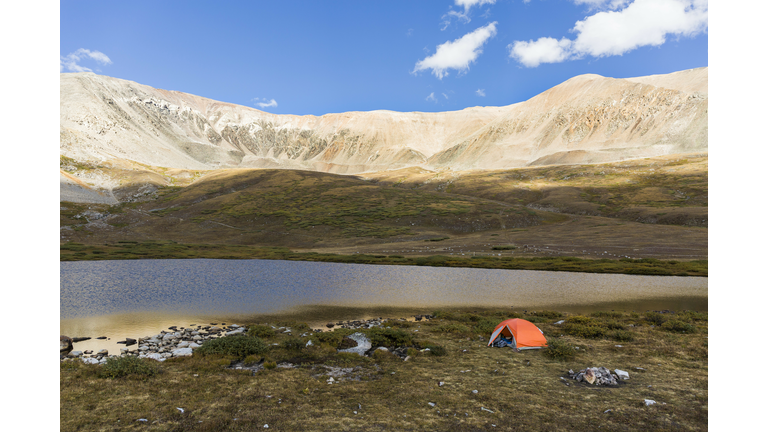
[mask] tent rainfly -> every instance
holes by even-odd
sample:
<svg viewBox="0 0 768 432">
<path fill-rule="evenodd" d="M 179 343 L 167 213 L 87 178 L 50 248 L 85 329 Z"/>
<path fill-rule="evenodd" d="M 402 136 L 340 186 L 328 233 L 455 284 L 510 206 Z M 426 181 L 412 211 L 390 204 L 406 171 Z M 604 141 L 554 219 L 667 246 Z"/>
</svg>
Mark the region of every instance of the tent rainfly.
<svg viewBox="0 0 768 432">
<path fill-rule="evenodd" d="M 512 347 L 520 350 L 531 349 L 541 349 L 547 347 L 547 341 L 541 330 L 532 323 L 526 320 L 517 318 L 503 321 L 497 325 L 492 334 L 488 343 L 489 347 L 498 339 L 502 336 L 512 341 Z"/>
</svg>

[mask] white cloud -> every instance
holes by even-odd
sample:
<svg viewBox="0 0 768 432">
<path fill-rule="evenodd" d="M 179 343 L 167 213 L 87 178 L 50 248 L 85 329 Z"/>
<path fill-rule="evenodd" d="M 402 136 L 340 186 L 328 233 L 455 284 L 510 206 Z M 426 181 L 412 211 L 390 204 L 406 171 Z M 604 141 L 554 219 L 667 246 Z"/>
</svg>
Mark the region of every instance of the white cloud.
<svg viewBox="0 0 768 432">
<path fill-rule="evenodd" d="M 447 69 L 455 69 L 462 73 L 468 71 L 470 63 L 474 62 L 482 52 L 481 48 L 484 43 L 496 34 L 496 22 L 493 22 L 461 37 L 453 41 L 448 41 L 438 46 L 437 47 L 435 54 L 417 62 L 412 74 L 424 70 L 431 69 L 433 74 L 440 79 L 449 74 Z"/>
<path fill-rule="evenodd" d="M 430 95 L 427 96 L 426 100 L 429 101 L 437 102 L 437 98 L 435 96 L 433 91 Z"/>
<path fill-rule="evenodd" d="M 494 4 L 496 0 L 455 0 L 455 5 L 464 7 L 465 13 L 469 11 L 473 6 L 480 6 L 486 4 Z"/>
<path fill-rule="evenodd" d="M 564 38 L 559 41 L 553 38 L 543 37 L 535 41 L 517 41 L 509 45 L 510 52 L 510 56 L 516 59 L 526 67 L 536 67 L 541 63 L 555 63 L 564 61 L 572 55 L 570 48 L 572 42 Z"/>
<path fill-rule="evenodd" d="M 442 16 L 443 21 L 441 31 L 444 31 L 451 23 L 452 18 L 456 18 L 460 21 L 468 24 L 471 20 L 469 17 L 469 12 L 472 7 L 487 4 L 494 4 L 496 0 L 455 0 L 455 5 L 465 8 L 463 12 L 449 10 L 449 12 Z M 490 10 L 486 10 L 486 12 L 481 16 L 486 18 L 490 16 Z"/>
<path fill-rule="evenodd" d="M 275 99 L 271 99 L 268 102 L 266 98 L 262 99 L 258 98 L 254 98 L 253 100 L 257 106 L 258 106 L 263 109 L 265 108 L 278 106 L 278 105 Z M 262 100 L 266 102 L 259 102 L 257 101 Z"/>
<path fill-rule="evenodd" d="M 485 98 L 486 94 L 484 89 L 478 89 L 476 92 L 477 95 Z"/>
<path fill-rule="evenodd" d="M 442 16 L 443 22 L 442 21 L 443 26 L 441 27 L 441 31 L 445 30 L 450 26 L 452 18 L 456 18 L 460 21 L 462 21 L 465 23 L 469 23 L 471 20 L 468 15 L 466 11 L 464 13 L 455 11 L 451 9 L 449 12 Z"/>
<path fill-rule="evenodd" d="M 578 5 L 583 4 L 587 5 L 592 9 L 609 9 L 614 10 L 627 4 L 631 0 L 571 0 Z"/>
<path fill-rule="evenodd" d="M 448 95 L 446 93 L 442 93 L 442 95 L 446 98 L 444 99 L 449 99 Z"/>
<path fill-rule="evenodd" d="M 60 72 L 65 70 L 72 72 L 92 72 L 92 69 L 79 65 L 80 61 L 87 58 L 93 60 L 102 65 L 108 65 L 113 63 L 108 56 L 98 51 L 91 51 L 87 49 L 81 48 L 65 56 L 60 56 Z"/>
<path fill-rule="evenodd" d="M 564 38 L 559 41 L 548 37 L 543 37 L 533 41 L 516 41 L 508 46 L 510 57 L 514 58 L 527 67 L 535 67 L 542 63 L 552 63 L 581 58 L 587 55 L 598 57 L 620 55 L 643 46 L 659 46 L 665 43 L 668 35 L 691 37 L 708 29 L 708 0 L 636 0 L 621 9 L 613 11 L 601 11 L 576 22 L 571 32 L 578 34 L 574 41 Z M 573 0 L 580 4 L 587 4 L 609 8 L 622 6 L 626 2 L 605 0 Z"/>
</svg>

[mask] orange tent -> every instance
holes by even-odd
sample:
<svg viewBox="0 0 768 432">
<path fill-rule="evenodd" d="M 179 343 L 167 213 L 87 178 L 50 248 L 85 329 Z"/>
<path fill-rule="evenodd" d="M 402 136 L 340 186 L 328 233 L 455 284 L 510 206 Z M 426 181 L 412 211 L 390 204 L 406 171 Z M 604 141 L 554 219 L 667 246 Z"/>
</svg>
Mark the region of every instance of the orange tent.
<svg viewBox="0 0 768 432">
<path fill-rule="evenodd" d="M 516 348 L 521 350 L 528 349 L 539 349 L 547 347 L 547 342 L 545 337 L 540 329 L 532 323 L 523 319 L 510 319 L 499 323 L 493 332 L 487 346 L 491 346 L 496 339 L 503 335 L 507 338 L 511 338 Z"/>
</svg>

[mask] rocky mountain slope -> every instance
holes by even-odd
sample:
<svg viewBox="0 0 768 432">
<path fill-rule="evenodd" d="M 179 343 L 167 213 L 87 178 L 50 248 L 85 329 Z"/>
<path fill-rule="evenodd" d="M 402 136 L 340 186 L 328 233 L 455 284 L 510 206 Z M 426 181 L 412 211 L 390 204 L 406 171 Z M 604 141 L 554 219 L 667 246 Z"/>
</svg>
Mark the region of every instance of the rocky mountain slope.
<svg viewBox="0 0 768 432">
<path fill-rule="evenodd" d="M 565 163 L 602 162 L 707 149 L 707 67 L 671 74 L 618 80 L 594 75 L 580 75 L 524 102 L 504 107 L 474 107 L 459 111 L 436 113 L 378 111 L 341 113 L 316 116 L 278 115 L 179 92 L 156 89 L 132 82 L 88 73 L 60 74 L 60 154 L 81 161 L 102 161 L 118 158 L 166 168 L 205 169 L 228 167 L 289 168 L 348 174 L 416 166 L 427 168 L 476 169 L 502 168 Z"/>
</svg>

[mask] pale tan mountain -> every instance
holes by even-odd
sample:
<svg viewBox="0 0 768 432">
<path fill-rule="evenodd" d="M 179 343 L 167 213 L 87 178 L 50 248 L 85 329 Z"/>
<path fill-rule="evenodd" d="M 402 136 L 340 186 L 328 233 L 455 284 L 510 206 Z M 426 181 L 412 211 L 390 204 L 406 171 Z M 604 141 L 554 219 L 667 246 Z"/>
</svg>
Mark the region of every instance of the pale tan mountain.
<svg viewBox="0 0 768 432">
<path fill-rule="evenodd" d="M 61 154 L 79 160 L 127 159 L 154 166 L 194 169 L 237 167 L 295 168 L 338 173 L 355 173 L 424 164 L 428 157 L 462 140 L 503 113 L 506 108 L 472 108 L 446 113 L 403 113 L 388 111 L 354 112 L 316 116 L 275 115 L 251 108 L 220 102 L 179 92 L 160 90 L 128 81 L 87 73 L 61 74 Z"/>
<path fill-rule="evenodd" d="M 457 111 L 436 113 L 379 111 L 300 116 L 275 114 L 179 92 L 156 89 L 129 81 L 87 73 L 60 74 L 60 153 L 77 161 L 102 162 L 112 160 L 127 160 L 158 167 L 203 170 L 228 167 L 302 169 L 345 174 L 381 171 L 412 166 L 428 169 L 499 169 L 535 165 L 605 162 L 636 158 L 707 150 L 708 67 L 661 75 L 623 79 L 586 75 L 577 76 L 524 102 L 504 107 L 475 107 Z M 109 188 L 106 181 L 95 177 L 91 184 Z"/>
<path fill-rule="evenodd" d="M 702 151 L 706 151 L 708 144 L 708 128 L 707 67 L 670 74 L 628 79 L 613 79 L 591 74 L 577 76 L 524 102 L 508 107 L 508 111 L 457 145 L 430 157 L 425 165 L 429 167 L 446 167 L 454 169 L 500 169 L 525 166 L 610 162 L 626 159 Z"/>
</svg>

